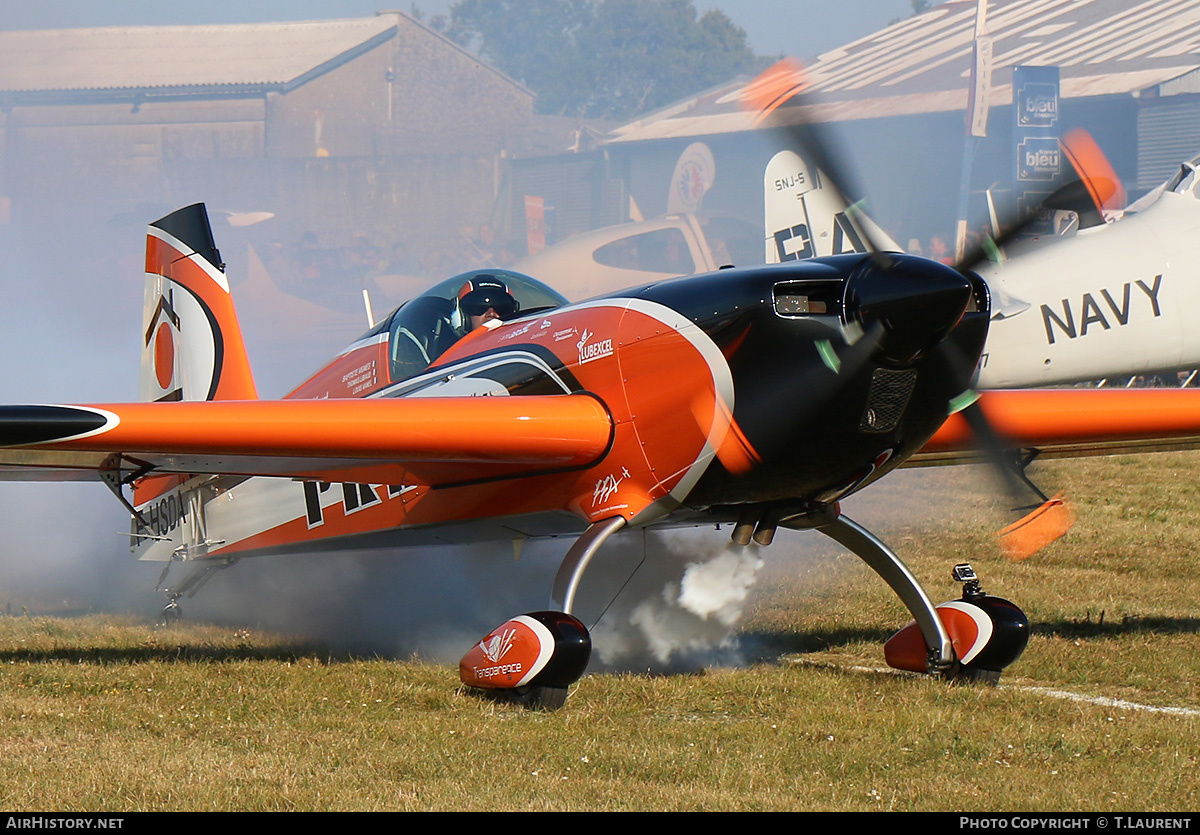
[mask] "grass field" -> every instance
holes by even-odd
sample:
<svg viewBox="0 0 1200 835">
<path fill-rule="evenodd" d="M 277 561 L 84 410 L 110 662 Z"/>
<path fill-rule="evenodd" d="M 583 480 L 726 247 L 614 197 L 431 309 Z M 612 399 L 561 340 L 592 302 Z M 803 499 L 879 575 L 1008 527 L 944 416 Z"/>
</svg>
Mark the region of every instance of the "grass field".
<svg viewBox="0 0 1200 835">
<path fill-rule="evenodd" d="M 1196 542 L 1200 537 L 1199 455 L 1189 453 L 1040 464 L 1036 474 L 1044 487 L 1065 488 L 1076 503 L 1080 522 L 1064 539 L 1023 564 L 1000 559 L 991 532 L 1007 522 L 973 469 L 902 474 L 899 489 L 882 485 L 848 510 L 892 542 L 937 600 L 958 596 L 948 569 L 969 558 L 989 591 L 1016 600 L 1035 622 L 1030 647 L 996 688 L 962 687 L 883 671 L 881 644 L 907 617 L 888 589 L 859 562 L 820 540 L 796 553 L 787 539 L 769 550 L 739 628 L 744 667 L 670 676 L 590 675 L 579 683 L 563 711 L 541 714 L 486 702 L 460 691 L 451 665 L 334 655 L 305 641 L 253 630 L 188 623 L 165 631 L 125 616 L 0 617 L 0 807 L 10 810 L 377 809 L 882 810 L 1188 810 L 1200 805 L 1200 610 L 1196 598 Z M 1103 703 L 1102 698 L 1167 710 L 1155 711 Z M 1093 701 L 1071 700 L 1046 691 L 1067 691 Z"/>
</svg>

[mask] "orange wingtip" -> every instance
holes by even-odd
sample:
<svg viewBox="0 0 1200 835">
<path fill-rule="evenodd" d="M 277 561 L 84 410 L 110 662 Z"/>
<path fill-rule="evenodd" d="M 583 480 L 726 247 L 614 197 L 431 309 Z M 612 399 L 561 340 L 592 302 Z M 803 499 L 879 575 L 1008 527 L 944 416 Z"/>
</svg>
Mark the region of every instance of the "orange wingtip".
<svg viewBox="0 0 1200 835">
<path fill-rule="evenodd" d="M 1065 155 L 1087 189 L 1098 210 L 1120 210 L 1126 205 L 1127 197 L 1123 184 L 1108 159 L 1090 134 L 1082 128 L 1074 128 L 1066 133 L 1061 142 Z"/>
<path fill-rule="evenodd" d="M 790 98 L 803 90 L 808 84 L 803 66 L 794 59 L 786 58 L 766 69 L 743 90 L 741 95 L 743 106 L 748 110 L 759 112 L 756 123 L 761 121 Z"/>
<path fill-rule="evenodd" d="M 1063 499 L 1063 493 L 1058 493 L 1019 521 L 1002 529 L 998 534 L 1002 553 L 1010 560 L 1019 561 L 1026 559 L 1035 553 L 1063 536 L 1075 523 L 1076 517 L 1073 507 Z"/>
</svg>

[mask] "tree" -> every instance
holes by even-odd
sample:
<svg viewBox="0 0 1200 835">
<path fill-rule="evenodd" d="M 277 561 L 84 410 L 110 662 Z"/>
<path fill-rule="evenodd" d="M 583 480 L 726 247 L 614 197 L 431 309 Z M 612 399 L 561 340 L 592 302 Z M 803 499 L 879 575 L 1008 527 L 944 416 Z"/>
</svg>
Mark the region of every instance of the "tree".
<svg viewBox="0 0 1200 835">
<path fill-rule="evenodd" d="M 910 0 L 910 5 L 912 9 L 912 17 L 929 10 L 932 4 L 941 3 L 943 0 L 933 0 L 933 3 L 929 0 Z M 901 18 L 894 18 L 887 23 L 890 26 L 900 22 Z"/>
<path fill-rule="evenodd" d="M 462 0 L 451 7 L 450 18 L 440 30 L 537 93 L 537 112 L 624 120 L 763 66 L 767 61 L 756 57 L 746 43 L 745 32 L 717 9 L 698 16 L 692 0 Z"/>
</svg>

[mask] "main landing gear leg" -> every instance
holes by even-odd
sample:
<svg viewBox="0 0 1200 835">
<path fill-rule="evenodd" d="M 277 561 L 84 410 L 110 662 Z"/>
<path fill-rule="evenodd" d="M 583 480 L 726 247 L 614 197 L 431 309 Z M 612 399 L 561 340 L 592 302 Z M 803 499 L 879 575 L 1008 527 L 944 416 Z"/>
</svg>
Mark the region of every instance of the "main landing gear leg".
<svg viewBox="0 0 1200 835">
<path fill-rule="evenodd" d="M 563 559 L 553 585 L 551 611 L 528 613 L 509 620 L 484 637 L 460 662 L 460 680 L 469 687 L 477 689 L 489 698 L 535 708 L 557 709 L 565 703 L 569 686 L 581 677 L 590 658 L 591 642 L 586 626 L 571 614 L 583 574 L 591 560 L 605 541 L 626 523 L 618 516 L 595 522 L 576 540 Z"/>
<path fill-rule="evenodd" d="M 927 671 L 934 673 L 947 673 L 957 664 L 950 636 L 929 598 L 913 574 L 898 556 L 885 543 L 862 526 L 838 512 L 831 520 L 817 525 L 817 530 L 841 544 L 854 553 L 878 574 L 897 595 L 913 616 L 924 639 L 927 651 Z"/>
<path fill-rule="evenodd" d="M 572 613 L 575 599 L 583 574 L 591 560 L 602 544 L 613 534 L 624 527 L 625 521 L 620 515 L 593 523 L 575 542 L 565 556 L 556 575 L 550 604 L 550 608 L 560 610 L 568 614 Z"/>
<path fill-rule="evenodd" d="M 865 528 L 841 514 L 837 505 L 812 507 L 808 512 L 784 520 L 783 524 L 795 528 L 815 528 L 855 553 L 888 583 L 914 617 L 914 621 L 891 637 L 885 645 L 885 656 L 890 666 L 911 671 L 938 674 L 956 681 L 978 681 L 995 683 L 1004 669 L 1021 655 L 1029 638 L 1029 620 L 1018 607 L 1006 600 L 983 593 L 976 575 L 968 564 L 956 565 L 953 574 L 955 581 L 963 583 L 963 596 L 959 599 L 934 607 L 922 587 L 908 568 L 889 547 Z"/>
</svg>

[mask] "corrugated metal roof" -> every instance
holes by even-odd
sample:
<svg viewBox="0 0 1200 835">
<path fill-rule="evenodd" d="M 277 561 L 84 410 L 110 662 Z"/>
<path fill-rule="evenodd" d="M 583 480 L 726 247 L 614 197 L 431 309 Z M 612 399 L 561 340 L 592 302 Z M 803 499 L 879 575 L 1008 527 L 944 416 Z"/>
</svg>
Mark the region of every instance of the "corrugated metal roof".
<svg viewBox="0 0 1200 835">
<path fill-rule="evenodd" d="M 151 27 L 121 27 L 0 32 L 0 92 L 25 93 L 50 93 L 60 91 L 153 89 L 225 86 L 249 87 L 286 85 L 347 54 L 356 52 L 390 36 L 397 26 L 395 14 L 361 19 L 281 23 Z"/>
<path fill-rule="evenodd" d="M 995 106 L 1012 103 L 1011 68 L 1016 65 L 1060 66 L 1062 93 L 1065 98 L 1137 93 L 1200 69 L 1200 0 L 990 0 L 986 25 L 993 42 L 993 86 L 988 100 Z M 812 93 L 822 104 L 804 108 L 806 118 L 818 121 L 835 121 L 965 109 L 977 3 L 973 0 L 951 0 L 821 56 L 808 64 Z M 739 89 L 733 86 L 718 97 L 707 94 L 674 105 L 615 131 L 611 141 L 620 142 L 722 133 L 749 129 L 751 120 L 738 112 Z"/>
</svg>

